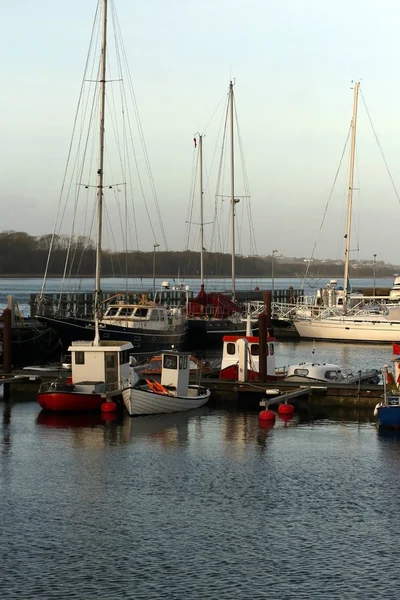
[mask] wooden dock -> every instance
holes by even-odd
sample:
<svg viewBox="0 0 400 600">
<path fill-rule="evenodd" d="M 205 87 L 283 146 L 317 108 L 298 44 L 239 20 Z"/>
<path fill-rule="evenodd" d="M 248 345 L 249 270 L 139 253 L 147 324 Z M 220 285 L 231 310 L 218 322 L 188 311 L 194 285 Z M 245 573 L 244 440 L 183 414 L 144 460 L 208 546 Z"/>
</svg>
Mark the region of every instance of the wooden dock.
<svg viewBox="0 0 400 600">
<path fill-rule="evenodd" d="M 265 383 L 257 381 L 245 382 L 234 382 L 213 377 L 208 378 L 204 377 L 197 383 L 210 389 L 212 393 L 212 400 L 216 400 L 220 404 L 239 404 L 245 407 L 258 407 L 261 401 L 267 402 L 266 406 L 272 403 L 282 402 L 288 400 L 297 405 L 309 404 L 317 406 L 374 407 L 383 394 L 383 386 L 370 384 L 349 384 L 325 383 L 309 385 L 301 385 L 289 382 L 279 381 L 271 383 Z M 72 373 L 67 370 L 31 370 L 23 369 L 9 373 L 0 373 L 0 383 L 4 384 L 11 392 L 36 394 L 41 383 L 53 380 L 59 377 L 68 377 Z"/>
</svg>

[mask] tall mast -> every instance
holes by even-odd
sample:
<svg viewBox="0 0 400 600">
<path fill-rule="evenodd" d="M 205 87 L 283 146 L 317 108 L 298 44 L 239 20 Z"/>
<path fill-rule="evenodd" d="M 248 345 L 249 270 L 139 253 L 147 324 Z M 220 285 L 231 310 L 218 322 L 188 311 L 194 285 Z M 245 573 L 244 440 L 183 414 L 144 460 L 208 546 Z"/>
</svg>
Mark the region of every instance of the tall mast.
<svg viewBox="0 0 400 600">
<path fill-rule="evenodd" d="M 99 345 L 99 324 L 101 300 L 101 253 L 102 231 L 102 215 L 103 193 L 103 175 L 104 153 L 105 115 L 105 95 L 106 73 L 106 52 L 107 30 L 107 14 L 108 0 L 103 0 L 102 19 L 102 37 L 101 52 L 100 75 L 100 113 L 99 136 L 99 159 L 97 175 L 98 175 L 97 192 L 97 230 L 96 253 L 95 293 L 95 332 L 94 345 Z"/>
<path fill-rule="evenodd" d="M 200 184 L 200 242 L 201 246 L 200 259 L 200 283 L 203 288 L 204 284 L 204 222 L 203 199 L 203 157 L 202 144 L 203 136 L 199 134 L 199 162 L 200 178 L 199 176 Z"/>
<path fill-rule="evenodd" d="M 356 135 L 358 101 L 359 87 L 360 83 L 355 81 L 354 88 L 353 115 L 351 125 L 352 134 L 351 135 L 350 169 L 349 178 L 348 203 L 347 220 L 346 243 L 345 254 L 344 277 L 344 299 L 343 308 L 344 314 L 346 314 L 349 294 L 349 271 L 350 249 L 351 227 L 352 206 L 353 196 L 354 169 L 355 159 Z"/>
<path fill-rule="evenodd" d="M 235 302 L 235 209 L 234 186 L 234 107 L 233 84 L 231 80 L 229 87 L 230 133 L 230 162 L 231 172 L 230 176 L 231 192 L 231 225 L 232 247 L 232 301 Z"/>
</svg>

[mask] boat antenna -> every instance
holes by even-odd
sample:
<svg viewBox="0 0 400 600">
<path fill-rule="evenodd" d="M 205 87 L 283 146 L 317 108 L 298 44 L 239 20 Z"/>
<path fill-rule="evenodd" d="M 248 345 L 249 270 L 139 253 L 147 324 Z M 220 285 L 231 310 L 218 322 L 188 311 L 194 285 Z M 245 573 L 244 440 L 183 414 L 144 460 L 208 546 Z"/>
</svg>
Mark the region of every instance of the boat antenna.
<svg viewBox="0 0 400 600">
<path fill-rule="evenodd" d="M 95 291 L 95 332 L 94 345 L 98 346 L 100 342 L 99 331 L 99 325 L 101 306 L 101 256 L 102 234 L 103 185 L 104 146 L 105 120 L 105 95 L 106 73 L 107 24 L 107 16 L 108 0 L 103 0 L 102 21 L 102 34 L 101 51 L 100 74 L 100 112 L 99 135 L 99 159 L 97 175 L 98 176 L 97 191 L 97 228 L 96 251 Z"/>
<path fill-rule="evenodd" d="M 360 82 L 354 82 L 353 114 L 351 124 L 351 140 L 350 165 L 348 199 L 347 221 L 345 257 L 344 274 L 344 288 L 343 309 L 343 313 L 347 314 L 347 306 L 350 292 L 349 271 L 350 244 L 351 230 L 352 203 L 353 199 L 354 169 L 355 157 L 356 135 L 358 98 Z"/>
</svg>

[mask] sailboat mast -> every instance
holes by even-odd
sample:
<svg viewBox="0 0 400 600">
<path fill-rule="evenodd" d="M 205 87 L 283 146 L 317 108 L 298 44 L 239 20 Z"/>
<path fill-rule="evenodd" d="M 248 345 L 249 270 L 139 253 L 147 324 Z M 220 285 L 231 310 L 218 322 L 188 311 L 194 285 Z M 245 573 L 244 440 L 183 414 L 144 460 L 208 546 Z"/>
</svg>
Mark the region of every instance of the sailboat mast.
<svg viewBox="0 0 400 600">
<path fill-rule="evenodd" d="M 199 134 L 199 151 L 200 187 L 200 242 L 201 246 L 200 259 L 200 282 L 201 286 L 204 286 L 204 219 L 203 196 L 203 153 L 202 144 L 203 136 Z"/>
<path fill-rule="evenodd" d="M 359 82 L 355 82 L 354 87 L 353 114 L 351 126 L 352 133 L 351 138 L 350 165 L 349 181 L 348 200 L 347 223 L 345 257 L 344 274 L 344 297 L 343 310 L 346 315 L 349 292 L 349 270 L 350 250 L 351 228 L 352 205 L 353 197 L 354 168 L 355 160 L 356 137 L 357 115 L 358 104 Z"/>
<path fill-rule="evenodd" d="M 101 52 L 100 75 L 100 113 L 99 136 L 99 159 L 97 175 L 98 175 L 97 192 L 97 229 L 96 252 L 95 291 L 95 334 L 94 345 L 99 345 L 99 325 L 101 298 L 101 257 L 102 235 L 102 217 L 103 195 L 103 176 L 104 154 L 105 116 L 105 95 L 106 73 L 106 55 L 107 33 L 107 16 L 108 0 L 103 0 L 102 19 L 102 35 Z"/>
<path fill-rule="evenodd" d="M 229 87 L 229 107 L 230 111 L 229 115 L 230 119 L 230 171 L 231 199 L 231 225 L 232 247 L 232 257 L 231 255 L 232 263 L 232 301 L 235 302 L 235 213 L 234 180 L 234 107 L 233 84 L 231 80 Z"/>
</svg>

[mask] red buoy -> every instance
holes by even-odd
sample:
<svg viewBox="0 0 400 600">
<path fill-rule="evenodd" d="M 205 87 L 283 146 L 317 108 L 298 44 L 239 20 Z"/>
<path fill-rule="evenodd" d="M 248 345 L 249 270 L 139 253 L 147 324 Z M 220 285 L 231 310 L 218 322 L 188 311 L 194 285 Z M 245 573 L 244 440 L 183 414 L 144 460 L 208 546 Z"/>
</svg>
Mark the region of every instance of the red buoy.
<svg viewBox="0 0 400 600">
<path fill-rule="evenodd" d="M 101 411 L 104 412 L 113 412 L 117 411 L 117 404 L 113 401 L 108 401 L 101 404 Z"/>
<path fill-rule="evenodd" d="M 274 422 L 276 417 L 275 413 L 271 410 L 266 409 L 266 410 L 261 411 L 259 414 L 259 419 L 263 421 L 264 422 Z"/>
<path fill-rule="evenodd" d="M 294 411 L 294 406 L 290 404 L 285 403 L 278 406 L 278 414 L 281 415 L 293 415 Z"/>
</svg>

